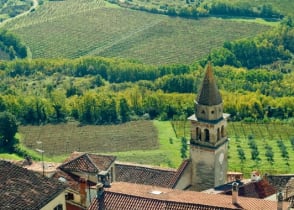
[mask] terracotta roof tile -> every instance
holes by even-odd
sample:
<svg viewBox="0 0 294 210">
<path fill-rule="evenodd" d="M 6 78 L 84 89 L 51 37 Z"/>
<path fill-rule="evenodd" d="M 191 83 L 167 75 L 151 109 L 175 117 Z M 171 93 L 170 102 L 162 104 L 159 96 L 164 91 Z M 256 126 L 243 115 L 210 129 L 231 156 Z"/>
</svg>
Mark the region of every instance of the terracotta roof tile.
<svg viewBox="0 0 294 210">
<path fill-rule="evenodd" d="M 80 153 L 74 152 L 70 157 L 70 158 L 66 160 L 64 164 L 62 164 L 59 168 L 65 171 L 74 172 L 74 171 L 79 172 L 96 173 L 107 170 L 115 160 L 116 158 L 115 156 L 111 156 L 94 154 Z"/>
<path fill-rule="evenodd" d="M 178 169 L 176 173 L 172 179 L 171 180 L 169 186 L 172 188 L 174 188 L 176 185 L 182 174 L 186 168 L 187 168 L 191 161 L 190 159 L 186 159 L 188 160 L 184 160 Z"/>
<path fill-rule="evenodd" d="M 113 183 L 111 188 L 105 189 L 104 206 L 105 204 L 107 210 L 118 209 L 122 210 L 127 209 L 145 210 L 156 209 L 166 209 L 170 210 L 177 209 L 181 210 L 188 209 L 203 209 L 207 210 L 226 209 L 268 210 L 276 210 L 277 206 L 276 202 L 253 198 L 238 197 L 238 205 L 233 205 L 231 196 L 216 194 L 209 194 L 191 191 L 184 191 L 166 188 L 151 186 L 117 182 L 118 183 Z M 89 206 L 89 210 L 96 209 L 99 204 L 97 200 Z M 134 208 L 130 208 L 130 206 L 134 206 Z"/>
<path fill-rule="evenodd" d="M 158 168 L 150 166 L 146 166 L 134 164 L 126 163 L 116 163 L 115 166 L 115 171 L 116 181 L 121 182 L 126 182 L 158 186 L 167 187 L 171 187 L 172 181 L 177 173 L 176 170 L 172 169 L 168 169 Z"/>
<path fill-rule="evenodd" d="M 283 175 L 269 175 L 268 174 L 267 179 L 271 185 L 273 185 L 277 190 L 282 189 L 283 189 L 287 186 L 286 185 L 291 178 L 294 177 L 294 174 L 287 174 Z"/>
<path fill-rule="evenodd" d="M 57 172 L 51 177 L 53 178 L 59 180 L 57 179 L 63 178 L 65 180 L 64 184 L 71 189 L 76 191 L 78 192 L 80 188 L 80 177 L 76 175 L 66 172 L 65 172 L 61 170 L 57 170 Z M 92 181 L 87 181 L 87 186 L 94 186 L 97 184 L 92 182 L 90 182 Z"/>
<path fill-rule="evenodd" d="M 43 177 L 39 174 L 16 165 L 9 162 L 0 160 L 0 199 L 1 209 L 11 209 L 15 210 L 20 209 L 28 209 L 32 210 L 36 209 L 40 209 L 54 198 L 65 190 L 65 186 L 59 182 L 55 180 Z"/>
<path fill-rule="evenodd" d="M 272 195 L 276 193 L 276 191 L 275 189 L 267 180 L 263 179 L 258 181 L 253 182 L 251 181 L 247 183 L 243 184 L 242 182 L 239 182 L 239 196 L 257 198 L 265 198 Z M 223 194 L 230 195 L 232 194 L 232 188 L 231 186 L 232 182 L 226 185 L 228 185 L 228 188 L 224 190 Z"/>
</svg>

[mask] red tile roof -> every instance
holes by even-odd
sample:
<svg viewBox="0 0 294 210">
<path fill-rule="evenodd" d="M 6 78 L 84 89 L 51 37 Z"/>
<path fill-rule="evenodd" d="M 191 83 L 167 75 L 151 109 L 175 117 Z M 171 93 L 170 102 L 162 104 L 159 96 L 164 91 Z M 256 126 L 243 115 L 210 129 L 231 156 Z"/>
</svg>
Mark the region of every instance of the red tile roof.
<svg viewBox="0 0 294 210">
<path fill-rule="evenodd" d="M 64 184 L 71 189 L 76 191 L 79 192 L 80 186 L 80 177 L 76 175 L 66 172 L 65 172 L 61 170 L 57 170 L 57 171 L 53 176 L 52 178 L 59 180 L 57 179 L 61 179 L 60 178 L 65 180 Z M 92 181 L 87 180 L 87 186 L 94 186 L 97 184 L 92 182 L 90 182 Z"/>
<path fill-rule="evenodd" d="M 276 193 L 276 190 L 267 180 L 263 179 L 255 182 L 250 182 L 243 185 L 239 186 L 239 196 L 249 197 L 256 198 L 265 198 L 272 195 Z M 224 193 L 225 194 L 230 195 L 232 194 L 231 187 L 229 190 Z"/>
<path fill-rule="evenodd" d="M 171 188 L 175 188 L 178 181 L 181 177 L 182 174 L 186 168 L 187 168 L 191 161 L 190 159 L 186 159 L 188 160 L 184 160 L 178 169 L 175 175 L 170 181 L 170 186 Z"/>
<path fill-rule="evenodd" d="M 111 165 L 115 160 L 117 158 L 114 156 L 101 155 L 95 154 L 91 154 L 74 152 L 70 157 L 70 158 L 66 160 L 64 164 L 62 164 L 59 168 L 65 171 L 67 171 L 74 172 L 74 171 L 78 172 L 97 173 L 101 171 L 106 171 Z"/>
<path fill-rule="evenodd" d="M 115 173 L 116 181 L 121 182 L 127 182 L 141 184 L 158 186 L 167 187 L 171 187 L 174 183 L 176 181 L 175 176 L 177 175 L 177 171 L 174 169 L 166 169 L 155 167 L 135 164 L 127 163 L 116 163 L 115 166 Z"/>
<path fill-rule="evenodd" d="M 199 209 L 207 210 L 234 209 L 261 210 L 276 210 L 278 206 L 276 202 L 253 198 L 238 197 L 238 205 L 232 204 L 232 197 L 230 196 L 218 194 L 209 194 L 191 191 L 184 191 L 166 188 L 151 186 L 118 182 L 112 184 L 112 187 L 105 189 L 104 204 L 107 210 L 130 210 L 128 209 L 145 210 L 155 209 L 157 210 L 166 209 L 170 210 Z M 97 209 L 99 204 L 97 198 L 90 206 L 88 209 L 91 210 Z"/>
<path fill-rule="evenodd" d="M 0 160 L 0 201 L 1 209 L 14 209 L 12 210 L 23 209 L 38 210 L 45 206 L 49 202 L 65 190 L 65 186 L 59 182 L 55 180 L 44 177 L 37 173 L 33 172 L 9 162 Z"/>
</svg>

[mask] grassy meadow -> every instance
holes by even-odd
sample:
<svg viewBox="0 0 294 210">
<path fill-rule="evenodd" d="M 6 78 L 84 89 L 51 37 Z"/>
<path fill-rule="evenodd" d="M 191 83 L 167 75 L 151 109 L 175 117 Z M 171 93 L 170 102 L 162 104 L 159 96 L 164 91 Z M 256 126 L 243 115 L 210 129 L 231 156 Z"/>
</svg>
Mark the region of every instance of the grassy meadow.
<svg viewBox="0 0 294 210">
<path fill-rule="evenodd" d="M 138 60 L 142 62 L 151 64 L 184 63 L 188 64 L 200 59 L 208 53 L 212 48 L 216 48 L 222 46 L 223 42 L 227 40 L 232 40 L 254 36 L 259 33 L 270 29 L 270 26 L 265 22 L 258 21 L 254 22 L 214 18 L 210 18 L 195 20 L 179 18 L 120 8 L 101 0 L 96 1 L 86 0 L 68 0 L 66 1 L 50 1 L 46 2 L 28 15 L 24 17 L 10 21 L 5 26 L 5 28 L 17 34 L 30 49 L 32 58 L 58 58 L 62 57 L 71 58 L 75 58 L 88 55 L 96 55 L 110 57 L 118 57 Z"/>
</svg>

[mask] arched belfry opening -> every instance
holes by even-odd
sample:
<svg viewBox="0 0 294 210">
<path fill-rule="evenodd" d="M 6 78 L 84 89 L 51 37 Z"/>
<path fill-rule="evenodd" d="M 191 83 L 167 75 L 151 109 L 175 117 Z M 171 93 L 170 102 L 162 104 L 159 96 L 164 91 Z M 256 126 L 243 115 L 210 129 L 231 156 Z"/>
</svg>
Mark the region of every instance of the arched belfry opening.
<svg viewBox="0 0 294 210">
<path fill-rule="evenodd" d="M 206 129 L 204 130 L 205 136 L 205 142 L 209 142 L 210 140 L 210 133 L 208 129 Z"/>
<path fill-rule="evenodd" d="M 217 128 L 217 140 L 218 142 L 221 138 L 221 133 L 220 128 Z"/>
<path fill-rule="evenodd" d="M 196 127 L 196 140 L 200 141 L 201 139 L 201 129 L 198 127 Z"/>
<path fill-rule="evenodd" d="M 223 125 L 221 128 L 221 137 L 225 137 L 226 133 L 225 135 L 225 127 Z"/>
</svg>

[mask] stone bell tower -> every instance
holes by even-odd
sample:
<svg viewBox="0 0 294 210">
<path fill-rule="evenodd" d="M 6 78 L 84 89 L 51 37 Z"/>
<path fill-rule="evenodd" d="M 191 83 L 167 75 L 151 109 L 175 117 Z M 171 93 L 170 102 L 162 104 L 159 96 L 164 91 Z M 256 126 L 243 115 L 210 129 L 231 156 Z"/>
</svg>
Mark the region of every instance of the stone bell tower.
<svg viewBox="0 0 294 210">
<path fill-rule="evenodd" d="M 211 64 L 209 63 L 201 86 L 197 97 L 195 101 L 195 114 L 194 114 L 188 118 L 191 122 L 190 156 L 192 164 L 191 170 L 191 176 L 192 190 L 200 191 L 214 187 L 225 183 L 226 179 L 228 164 L 227 158 L 228 156 L 228 140 L 226 132 L 228 114 L 223 114 L 223 103 L 221 95 L 218 89 L 214 78 Z"/>
</svg>

